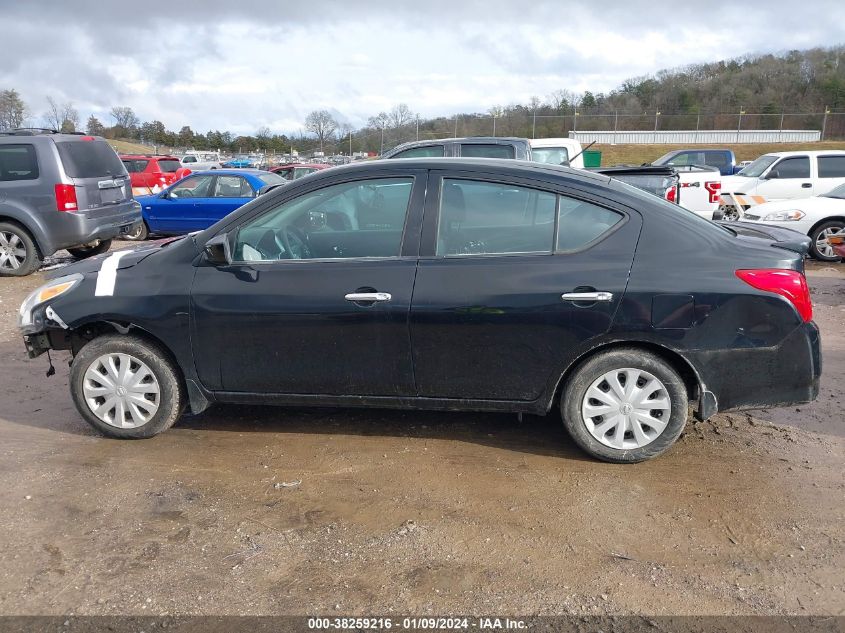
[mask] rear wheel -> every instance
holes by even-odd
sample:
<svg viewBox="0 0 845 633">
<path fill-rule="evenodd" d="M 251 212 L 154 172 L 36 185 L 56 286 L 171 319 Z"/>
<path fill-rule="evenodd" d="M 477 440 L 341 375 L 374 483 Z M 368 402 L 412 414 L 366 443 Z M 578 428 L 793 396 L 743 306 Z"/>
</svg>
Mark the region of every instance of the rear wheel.
<svg viewBox="0 0 845 633">
<path fill-rule="evenodd" d="M 828 240 L 829 237 L 836 235 L 845 231 L 845 222 L 838 220 L 834 220 L 824 223 L 812 231 L 810 235 L 811 241 L 811 256 L 822 261 L 833 262 L 838 262 L 841 258 L 834 251 Z"/>
<path fill-rule="evenodd" d="M 0 222 L 0 276 L 23 276 L 31 274 L 41 266 L 41 257 L 36 244 L 27 230 L 17 224 L 6 222 Z"/>
<path fill-rule="evenodd" d="M 574 441 L 586 452 L 602 460 L 617 463 L 629 463 L 647 460 L 665 452 L 679 437 L 686 423 L 688 408 L 687 392 L 683 381 L 670 365 L 659 357 L 643 350 L 631 348 L 623 348 L 601 353 L 589 359 L 576 369 L 566 382 L 561 398 L 561 410 L 564 424 Z"/>
<path fill-rule="evenodd" d="M 109 239 L 107 240 L 99 240 L 91 244 L 67 249 L 68 251 L 74 258 L 81 259 L 87 258 L 107 252 L 111 246 L 113 240 Z"/>
<path fill-rule="evenodd" d="M 123 236 L 123 239 L 133 241 L 141 241 L 146 240 L 149 234 L 149 230 L 145 222 L 143 220 L 137 225 L 128 233 Z"/>
<path fill-rule="evenodd" d="M 85 420 L 103 434 L 116 438 L 129 439 L 149 438 L 170 428 L 180 418 L 185 406 L 185 396 L 178 370 L 165 352 L 157 345 L 139 337 L 114 334 L 100 337 L 88 342 L 73 359 L 70 375 L 70 391 L 76 407 Z"/>
</svg>

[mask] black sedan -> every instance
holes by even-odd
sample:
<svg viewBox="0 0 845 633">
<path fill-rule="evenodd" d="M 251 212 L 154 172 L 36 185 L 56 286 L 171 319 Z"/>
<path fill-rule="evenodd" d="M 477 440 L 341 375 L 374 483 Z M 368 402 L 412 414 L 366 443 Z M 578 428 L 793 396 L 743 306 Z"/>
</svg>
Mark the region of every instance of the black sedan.
<svg viewBox="0 0 845 633">
<path fill-rule="evenodd" d="M 742 236 L 606 176 L 535 163 L 472 159 L 411 159 L 357 164 L 313 174 L 256 199 L 203 232 L 81 262 L 33 293 L 21 307 L 19 324 L 31 357 L 50 349 L 70 349 L 73 355 L 70 390 L 81 416 L 106 435 L 122 438 L 148 438 L 172 426 L 187 407 L 196 414 L 215 402 L 511 411 L 545 414 L 557 406 L 574 441 L 593 456 L 615 462 L 638 462 L 664 452 L 682 433 L 691 403 L 700 420 L 723 410 L 802 403 L 817 397 L 821 365 L 819 338 L 800 255 L 764 237 Z"/>
</svg>

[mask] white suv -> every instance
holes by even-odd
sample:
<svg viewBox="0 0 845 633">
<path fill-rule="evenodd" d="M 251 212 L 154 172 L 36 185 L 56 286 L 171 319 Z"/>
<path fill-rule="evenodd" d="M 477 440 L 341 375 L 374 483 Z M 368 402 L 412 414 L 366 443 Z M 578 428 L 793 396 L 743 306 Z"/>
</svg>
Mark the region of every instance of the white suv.
<svg viewBox="0 0 845 633">
<path fill-rule="evenodd" d="M 724 209 L 726 218 L 741 216 L 748 208 L 760 203 L 803 198 L 822 195 L 845 183 L 845 150 L 829 150 L 825 151 L 794 151 L 770 153 L 761 156 L 734 176 L 722 177 L 721 193 L 731 202 L 727 202 Z"/>
</svg>

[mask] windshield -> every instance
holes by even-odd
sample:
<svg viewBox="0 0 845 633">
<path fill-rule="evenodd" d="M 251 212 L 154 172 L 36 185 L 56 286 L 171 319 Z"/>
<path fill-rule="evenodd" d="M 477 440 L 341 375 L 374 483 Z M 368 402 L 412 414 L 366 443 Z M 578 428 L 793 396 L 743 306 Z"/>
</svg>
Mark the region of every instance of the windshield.
<svg viewBox="0 0 845 633">
<path fill-rule="evenodd" d="M 746 177 L 759 178 L 779 157 L 772 155 L 763 155 L 741 170 L 737 175 Z"/>
<path fill-rule="evenodd" d="M 269 173 L 261 174 L 258 177 L 261 181 L 267 185 L 285 184 L 287 180 L 281 176 L 275 173 L 267 172 Z"/>
<path fill-rule="evenodd" d="M 836 187 L 830 191 L 821 196 L 825 197 L 840 199 L 845 199 L 845 183 Z"/>
<path fill-rule="evenodd" d="M 532 161 L 541 163 L 559 165 L 569 165 L 569 159 L 568 150 L 564 147 L 549 147 L 545 148 L 533 148 L 531 153 Z"/>
<path fill-rule="evenodd" d="M 181 163 L 176 159 L 158 159 L 158 164 L 160 171 L 166 173 L 172 173 L 176 171 L 181 168 Z"/>
</svg>

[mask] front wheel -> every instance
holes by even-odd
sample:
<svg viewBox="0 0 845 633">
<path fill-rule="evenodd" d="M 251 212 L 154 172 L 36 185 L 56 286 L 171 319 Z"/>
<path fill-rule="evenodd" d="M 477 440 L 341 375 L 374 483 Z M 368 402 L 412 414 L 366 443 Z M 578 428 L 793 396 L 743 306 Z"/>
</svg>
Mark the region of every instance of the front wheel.
<svg viewBox="0 0 845 633">
<path fill-rule="evenodd" d="M 566 382 L 561 398 L 561 409 L 564 425 L 575 442 L 589 454 L 602 460 L 617 463 L 631 463 L 643 461 L 662 454 L 676 441 L 685 426 L 688 410 L 687 392 L 683 381 L 670 365 L 654 354 L 636 348 L 623 348 L 600 353 L 589 359 L 576 369 Z"/>
<path fill-rule="evenodd" d="M 70 391 L 77 409 L 85 420 L 104 435 L 124 439 L 136 439 L 149 438 L 170 428 L 180 418 L 185 406 L 185 395 L 178 369 L 161 347 L 140 337 L 112 334 L 99 337 L 87 343 L 73 359 L 70 374 Z"/>
<path fill-rule="evenodd" d="M 99 240 L 89 245 L 80 246 L 72 248 L 68 248 L 67 250 L 75 259 L 83 259 L 105 253 L 110 249 L 112 242 L 111 238 L 107 240 Z"/>
<path fill-rule="evenodd" d="M 834 251 L 829 242 L 831 236 L 839 234 L 845 231 L 845 222 L 838 220 L 835 220 L 823 223 L 810 233 L 811 243 L 811 255 L 815 258 L 827 262 L 838 262 L 841 258 Z"/>
</svg>

